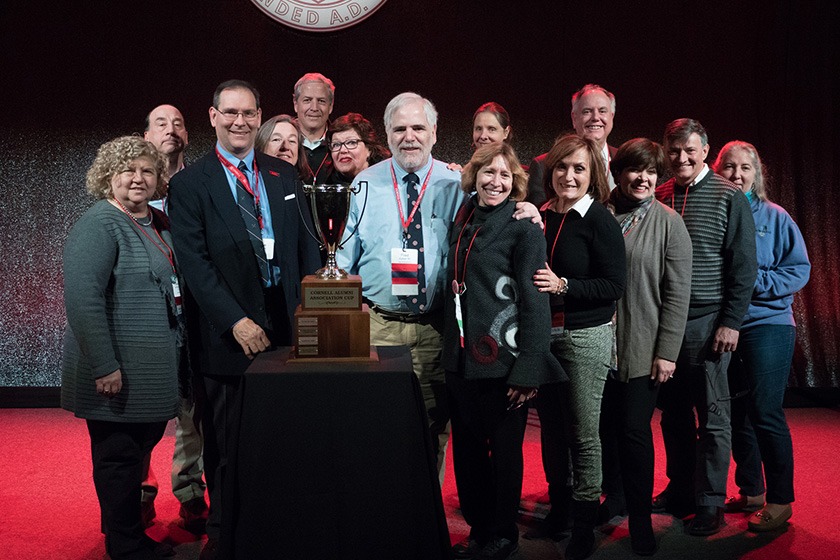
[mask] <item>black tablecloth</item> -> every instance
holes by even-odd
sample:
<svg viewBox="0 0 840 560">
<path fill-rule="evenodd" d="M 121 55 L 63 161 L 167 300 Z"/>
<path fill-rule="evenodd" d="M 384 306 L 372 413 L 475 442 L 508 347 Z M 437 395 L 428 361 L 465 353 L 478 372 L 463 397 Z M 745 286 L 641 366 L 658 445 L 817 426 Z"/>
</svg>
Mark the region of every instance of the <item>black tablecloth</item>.
<svg viewBox="0 0 840 560">
<path fill-rule="evenodd" d="M 258 356 L 246 374 L 238 459 L 235 471 L 235 506 L 232 518 L 235 557 L 242 560 L 271 559 L 436 559 L 449 557 L 449 539 L 423 401 L 406 347 L 380 347 L 378 363 L 300 363 L 287 361 L 288 348 Z"/>
</svg>

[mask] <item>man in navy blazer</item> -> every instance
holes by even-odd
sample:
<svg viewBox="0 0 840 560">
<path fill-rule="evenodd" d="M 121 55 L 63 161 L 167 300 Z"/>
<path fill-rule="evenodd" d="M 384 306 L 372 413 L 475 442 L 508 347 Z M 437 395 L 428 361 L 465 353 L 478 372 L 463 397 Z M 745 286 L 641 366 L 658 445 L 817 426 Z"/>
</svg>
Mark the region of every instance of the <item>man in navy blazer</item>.
<svg viewBox="0 0 840 560">
<path fill-rule="evenodd" d="M 208 541 L 201 553 L 201 560 L 213 560 L 218 554 L 223 504 L 229 503 L 224 480 L 236 456 L 236 435 L 241 414 L 242 376 L 255 355 L 274 346 L 291 345 L 293 316 L 300 299 L 300 280 L 321 266 L 317 243 L 308 234 L 303 220 L 312 229 L 308 212 L 299 213 L 295 170 L 289 163 L 255 152 L 254 140 L 261 121 L 258 91 L 245 81 L 230 80 L 217 87 L 209 113 L 210 120 L 218 139 L 213 151 L 171 178 L 169 208 L 177 260 L 186 286 L 185 301 L 192 362 L 203 377 L 208 405 L 203 418 L 206 439 L 205 464 L 210 501 L 210 515 L 207 525 Z"/>
</svg>

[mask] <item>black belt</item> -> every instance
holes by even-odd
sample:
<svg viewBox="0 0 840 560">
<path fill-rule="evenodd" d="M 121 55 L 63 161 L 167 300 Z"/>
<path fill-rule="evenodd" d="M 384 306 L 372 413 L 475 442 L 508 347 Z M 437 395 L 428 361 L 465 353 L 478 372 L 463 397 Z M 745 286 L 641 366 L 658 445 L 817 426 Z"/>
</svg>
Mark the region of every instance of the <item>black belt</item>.
<svg viewBox="0 0 840 560">
<path fill-rule="evenodd" d="M 369 308 L 385 319 L 391 321 L 397 321 L 405 323 L 413 323 L 428 324 L 436 320 L 439 313 L 437 312 L 418 314 L 388 310 L 381 307 L 364 297 L 364 302 L 368 304 Z"/>
</svg>

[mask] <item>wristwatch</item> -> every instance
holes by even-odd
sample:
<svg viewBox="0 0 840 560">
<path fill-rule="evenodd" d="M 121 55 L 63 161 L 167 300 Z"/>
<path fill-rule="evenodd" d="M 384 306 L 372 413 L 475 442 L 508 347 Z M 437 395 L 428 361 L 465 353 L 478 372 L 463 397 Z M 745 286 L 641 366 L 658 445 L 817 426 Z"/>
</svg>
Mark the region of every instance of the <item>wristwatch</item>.
<svg viewBox="0 0 840 560">
<path fill-rule="evenodd" d="M 569 280 L 564 277 L 560 277 L 560 279 L 563 283 L 562 287 L 558 289 L 558 294 L 566 294 L 568 291 L 568 281 Z"/>
</svg>

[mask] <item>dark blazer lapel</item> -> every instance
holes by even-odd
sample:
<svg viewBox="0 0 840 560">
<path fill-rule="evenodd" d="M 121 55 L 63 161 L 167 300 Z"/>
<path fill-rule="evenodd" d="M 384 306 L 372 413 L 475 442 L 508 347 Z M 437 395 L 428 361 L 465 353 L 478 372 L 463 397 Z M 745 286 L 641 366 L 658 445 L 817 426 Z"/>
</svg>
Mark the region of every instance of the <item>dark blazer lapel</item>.
<svg viewBox="0 0 840 560">
<path fill-rule="evenodd" d="M 275 251 L 283 252 L 296 250 L 296 242 L 291 244 L 282 241 L 285 235 L 293 233 L 288 229 L 298 223 L 299 218 L 291 211 L 297 212 L 297 203 L 292 176 L 288 175 L 269 159 L 258 153 L 257 162 L 260 173 L 260 180 L 264 182 L 269 201 L 272 219 L 272 226 L 275 238 Z M 293 253 L 288 255 L 284 254 L 279 261 L 282 267 L 283 260 L 298 257 Z"/>
<path fill-rule="evenodd" d="M 238 207 L 232 195 L 226 175 L 222 166 L 214 152 L 211 152 L 204 161 L 204 171 L 207 177 L 207 189 L 213 204 L 230 232 L 232 237 L 236 242 L 239 247 L 241 242 L 250 243 L 247 232 Z"/>
</svg>

